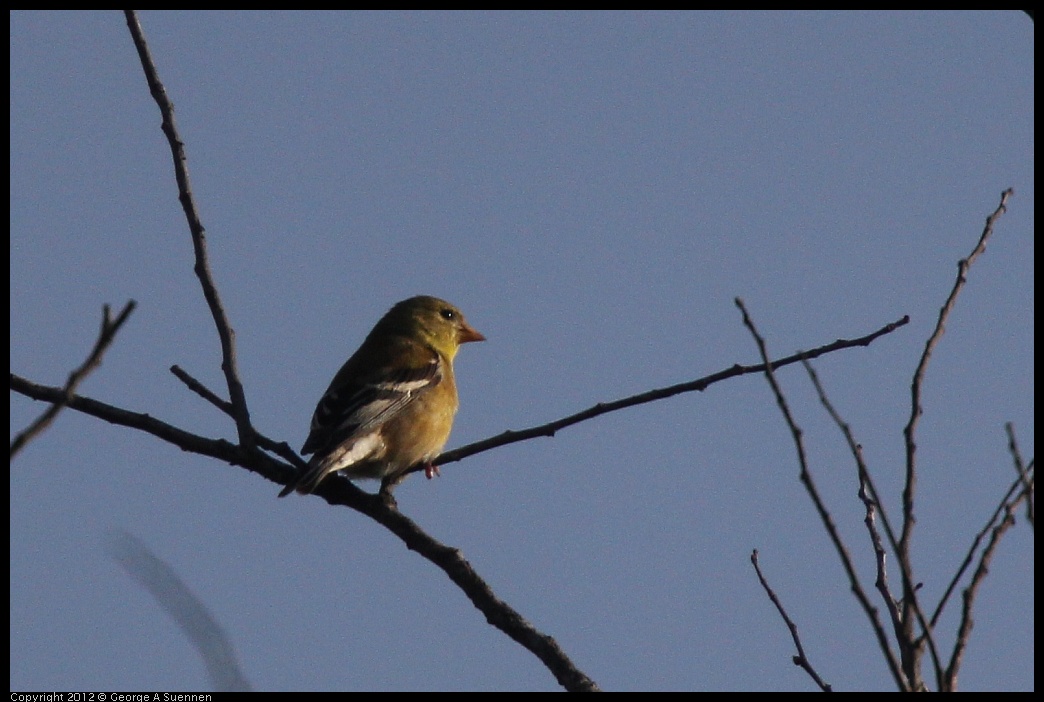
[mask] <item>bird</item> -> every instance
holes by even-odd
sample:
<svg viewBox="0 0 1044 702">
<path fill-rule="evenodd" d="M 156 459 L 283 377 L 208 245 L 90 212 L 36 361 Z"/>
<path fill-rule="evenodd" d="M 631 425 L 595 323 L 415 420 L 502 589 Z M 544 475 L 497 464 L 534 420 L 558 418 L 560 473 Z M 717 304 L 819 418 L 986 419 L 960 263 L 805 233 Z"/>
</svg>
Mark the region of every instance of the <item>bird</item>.
<svg viewBox="0 0 1044 702">
<path fill-rule="evenodd" d="M 354 354 L 340 368 L 313 412 L 309 434 L 300 453 L 313 455 L 306 468 L 279 493 L 281 498 L 296 490 L 299 494 L 311 494 L 328 475 L 341 471 L 352 479 L 381 479 L 380 494 L 390 496 L 392 488 L 404 479 L 410 468 L 421 463 L 429 479 L 439 471 L 432 463 L 447 442 L 459 403 L 452 364 L 461 344 L 486 340 L 485 336 L 470 326 L 459 309 L 443 299 L 421 295 L 397 302 L 377 323 Z"/>
</svg>

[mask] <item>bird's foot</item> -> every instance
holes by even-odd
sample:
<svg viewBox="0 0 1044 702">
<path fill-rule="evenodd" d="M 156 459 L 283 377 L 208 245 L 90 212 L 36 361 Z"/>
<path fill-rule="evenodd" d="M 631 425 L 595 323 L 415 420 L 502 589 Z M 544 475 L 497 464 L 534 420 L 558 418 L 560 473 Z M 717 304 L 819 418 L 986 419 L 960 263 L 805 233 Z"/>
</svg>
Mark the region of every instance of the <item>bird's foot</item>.
<svg viewBox="0 0 1044 702">
<path fill-rule="evenodd" d="M 390 479 L 386 476 L 382 481 L 377 496 L 386 506 L 393 508 L 397 508 L 397 502 L 391 491 L 397 486 L 400 481 L 394 478 Z"/>
<path fill-rule="evenodd" d="M 436 476 L 441 476 L 441 474 L 438 466 L 431 463 L 429 463 L 424 466 L 424 473 L 427 479 L 431 479 Z"/>
<path fill-rule="evenodd" d="M 393 509 L 397 509 L 397 501 L 390 489 L 386 488 L 383 484 L 376 496 L 385 506 Z"/>
</svg>

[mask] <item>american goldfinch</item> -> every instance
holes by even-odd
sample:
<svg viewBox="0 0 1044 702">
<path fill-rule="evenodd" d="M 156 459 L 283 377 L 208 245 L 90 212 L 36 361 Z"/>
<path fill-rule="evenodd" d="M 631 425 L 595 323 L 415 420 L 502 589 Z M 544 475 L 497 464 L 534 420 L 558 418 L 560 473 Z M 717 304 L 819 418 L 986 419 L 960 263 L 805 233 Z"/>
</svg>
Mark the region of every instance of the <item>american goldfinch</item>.
<svg viewBox="0 0 1044 702">
<path fill-rule="evenodd" d="M 435 297 L 417 296 L 397 303 L 379 321 L 361 345 L 338 372 L 313 413 L 310 432 L 301 454 L 314 453 L 306 469 L 279 494 L 280 498 L 294 491 L 309 495 L 329 474 L 342 471 L 351 478 L 382 479 L 381 492 L 388 490 L 402 480 L 407 469 L 422 463 L 429 478 L 438 471 L 430 462 L 439 455 L 449 436 L 458 402 L 452 363 L 461 343 L 486 340 L 484 336 L 469 325 L 457 307 Z"/>
</svg>

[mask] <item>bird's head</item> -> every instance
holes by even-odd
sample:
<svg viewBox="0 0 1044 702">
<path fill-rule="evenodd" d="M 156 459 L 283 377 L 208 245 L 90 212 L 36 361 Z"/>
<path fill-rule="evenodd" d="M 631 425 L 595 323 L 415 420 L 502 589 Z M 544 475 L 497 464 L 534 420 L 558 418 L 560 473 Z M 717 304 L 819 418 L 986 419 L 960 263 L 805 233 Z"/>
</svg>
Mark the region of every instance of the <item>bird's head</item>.
<svg viewBox="0 0 1044 702">
<path fill-rule="evenodd" d="M 470 326 L 459 309 L 454 305 L 441 299 L 429 296 L 416 296 L 397 303 L 378 324 L 400 333 L 415 332 L 428 343 L 440 352 L 452 360 L 456 353 L 460 344 L 470 342 L 485 340 L 485 336 Z"/>
</svg>

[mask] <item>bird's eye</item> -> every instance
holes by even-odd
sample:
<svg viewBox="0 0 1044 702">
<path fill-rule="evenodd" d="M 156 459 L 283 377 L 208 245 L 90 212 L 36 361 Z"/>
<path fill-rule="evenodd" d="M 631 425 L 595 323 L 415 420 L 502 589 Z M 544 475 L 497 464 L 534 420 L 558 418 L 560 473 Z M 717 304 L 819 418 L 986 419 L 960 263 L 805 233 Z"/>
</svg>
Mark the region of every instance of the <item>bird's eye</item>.
<svg viewBox="0 0 1044 702">
<path fill-rule="evenodd" d="M 448 308 L 444 308 L 440 313 L 443 318 L 447 320 L 454 320 L 457 316 L 455 311 Z"/>
</svg>

